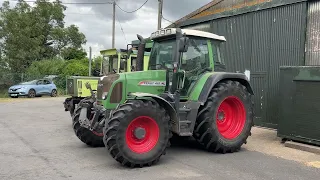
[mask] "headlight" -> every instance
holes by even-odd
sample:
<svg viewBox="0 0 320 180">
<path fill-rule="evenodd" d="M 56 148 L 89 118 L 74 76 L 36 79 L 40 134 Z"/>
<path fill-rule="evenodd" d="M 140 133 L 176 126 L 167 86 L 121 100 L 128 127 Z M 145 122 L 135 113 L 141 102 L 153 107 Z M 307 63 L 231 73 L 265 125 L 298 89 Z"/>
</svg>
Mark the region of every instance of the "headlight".
<svg viewBox="0 0 320 180">
<path fill-rule="evenodd" d="M 103 92 L 102 95 L 102 99 L 105 100 L 107 98 L 108 92 Z"/>
</svg>

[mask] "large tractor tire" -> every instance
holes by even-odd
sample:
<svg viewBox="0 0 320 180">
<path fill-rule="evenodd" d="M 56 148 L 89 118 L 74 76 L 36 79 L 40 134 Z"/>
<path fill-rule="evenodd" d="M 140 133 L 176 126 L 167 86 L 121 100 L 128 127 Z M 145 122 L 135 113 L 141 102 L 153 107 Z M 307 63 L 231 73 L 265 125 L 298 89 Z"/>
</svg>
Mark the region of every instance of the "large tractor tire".
<svg viewBox="0 0 320 180">
<path fill-rule="evenodd" d="M 104 147 L 103 138 L 103 128 L 98 129 L 100 130 L 95 131 L 91 131 L 88 129 L 84 127 L 80 126 L 79 120 L 81 109 L 82 108 L 77 108 L 72 118 L 73 124 L 73 128 L 76 135 L 81 141 L 89 146 L 94 147 Z M 93 116 L 93 115 L 90 108 L 88 108 L 88 116 L 91 120 Z"/>
<path fill-rule="evenodd" d="M 241 147 L 246 141 L 251 134 L 251 129 L 253 125 L 253 116 L 254 118 L 252 96 L 248 91 L 248 89 L 237 81 L 226 81 L 217 84 L 211 91 L 206 103 L 200 108 L 195 125 L 194 138 L 209 151 L 220 153 L 230 153 L 239 151 Z"/>
<path fill-rule="evenodd" d="M 166 154 L 166 148 L 170 145 L 169 141 L 171 134 L 169 127 L 170 118 L 164 108 L 160 106 L 157 102 L 149 100 L 134 100 L 119 106 L 116 110 L 112 112 L 110 119 L 106 123 L 104 133 L 104 142 L 106 147 L 113 158 L 124 166 L 131 167 L 139 167 L 150 166 L 157 163 L 162 155 Z"/>
</svg>

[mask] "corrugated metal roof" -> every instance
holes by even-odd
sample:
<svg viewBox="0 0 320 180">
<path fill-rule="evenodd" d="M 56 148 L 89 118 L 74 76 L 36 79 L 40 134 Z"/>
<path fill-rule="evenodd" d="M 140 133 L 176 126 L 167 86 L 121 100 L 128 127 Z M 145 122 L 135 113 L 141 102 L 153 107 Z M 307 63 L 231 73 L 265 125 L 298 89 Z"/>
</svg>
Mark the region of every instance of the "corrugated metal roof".
<svg viewBox="0 0 320 180">
<path fill-rule="evenodd" d="M 209 3 L 196 10 L 185 16 L 174 22 L 176 24 L 180 23 L 181 22 L 191 18 L 196 15 L 204 11 L 217 4 L 225 0 L 214 0 Z"/>
<path fill-rule="evenodd" d="M 169 25 L 168 27 L 177 27 L 189 25 L 202 22 L 208 21 L 219 18 L 237 15 L 250 12 L 255 11 L 261 10 L 288 4 L 291 4 L 299 2 L 308 1 L 306 0 L 213 0 L 213 1 L 191 13 Z"/>
</svg>

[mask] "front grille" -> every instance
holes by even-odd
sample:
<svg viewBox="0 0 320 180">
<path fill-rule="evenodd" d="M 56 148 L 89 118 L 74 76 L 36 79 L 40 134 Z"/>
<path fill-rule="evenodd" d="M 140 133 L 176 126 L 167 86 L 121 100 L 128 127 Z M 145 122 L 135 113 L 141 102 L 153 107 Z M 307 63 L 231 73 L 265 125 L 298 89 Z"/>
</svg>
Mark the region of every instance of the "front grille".
<svg viewBox="0 0 320 180">
<path fill-rule="evenodd" d="M 122 92 L 123 87 L 122 82 L 118 82 L 114 87 L 111 94 L 110 99 L 110 103 L 120 103 L 122 99 L 122 94 L 123 90 Z"/>
<path fill-rule="evenodd" d="M 115 80 L 119 79 L 120 75 L 118 74 L 111 74 L 113 75 L 109 75 L 105 77 L 101 80 L 99 80 L 97 91 L 97 97 L 98 99 L 102 99 L 103 98 L 102 96 L 104 92 L 109 92 L 110 89 L 114 81 L 117 81 Z"/>
<path fill-rule="evenodd" d="M 67 79 L 67 94 L 73 95 L 74 93 L 74 80 L 72 79 Z"/>
</svg>

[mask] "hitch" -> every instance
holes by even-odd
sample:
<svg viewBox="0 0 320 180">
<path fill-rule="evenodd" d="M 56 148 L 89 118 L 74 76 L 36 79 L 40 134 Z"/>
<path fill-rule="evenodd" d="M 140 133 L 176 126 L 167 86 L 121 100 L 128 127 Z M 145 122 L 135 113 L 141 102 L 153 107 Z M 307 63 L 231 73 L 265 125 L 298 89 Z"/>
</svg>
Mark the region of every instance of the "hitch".
<svg viewBox="0 0 320 180">
<path fill-rule="evenodd" d="M 99 122 L 99 119 L 101 115 L 105 114 L 105 109 L 103 106 L 97 105 L 97 102 L 94 102 L 93 105 L 91 113 L 95 113 L 94 114 L 92 119 L 88 119 L 87 115 L 88 111 L 88 108 L 90 108 L 90 104 L 87 102 L 81 102 L 81 106 L 82 106 L 80 113 L 79 120 L 80 126 L 90 130 L 90 131 L 94 131 L 98 128 L 103 126 L 103 123 Z M 104 118 L 100 121 L 103 121 L 104 123 Z"/>
<path fill-rule="evenodd" d="M 90 121 L 87 117 L 87 110 L 88 108 L 86 107 L 82 107 L 80 112 L 79 121 L 79 122 L 81 126 L 86 128 L 89 129 L 90 125 Z"/>
</svg>

